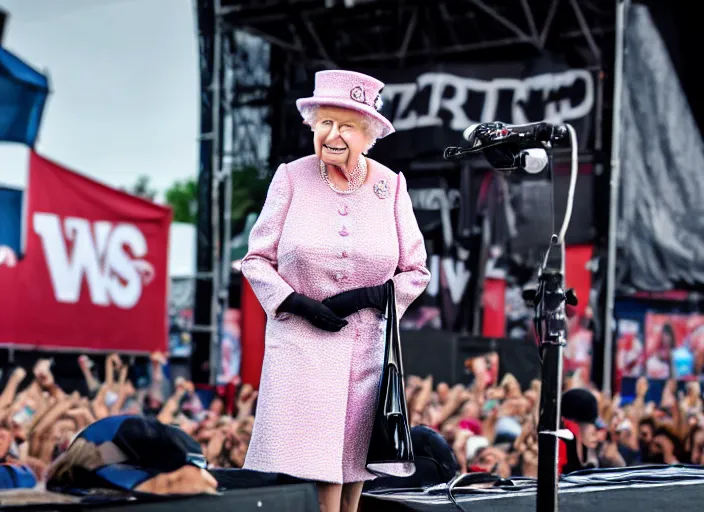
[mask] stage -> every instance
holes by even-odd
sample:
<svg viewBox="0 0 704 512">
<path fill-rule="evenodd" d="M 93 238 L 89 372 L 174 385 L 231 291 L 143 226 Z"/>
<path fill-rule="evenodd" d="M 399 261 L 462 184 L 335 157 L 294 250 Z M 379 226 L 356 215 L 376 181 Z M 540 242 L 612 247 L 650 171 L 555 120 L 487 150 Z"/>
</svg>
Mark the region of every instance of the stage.
<svg viewBox="0 0 704 512">
<path fill-rule="evenodd" d="M 616 512 L 635 510 L 642 512 L 669 510 L 675 507 L 679 510 L 694 510 L 700 507 L 704 488 L 704 466 L 644 466 L 638 467 L 582 471 L 565 476 L 559 482 L 559 509 L 571 512 L 593 511 Z M 422 490 L 393 490 L 364 493 L 361 508 L 362 512 L 379 511 L 456 512 L 462 510 L 476 512 L 507 512 L 536 510 L 535 480 L 521 478 L 504 481 L 502 485 L 494 486 L 485 474 L 466 475 L 466 479 L 451 491 L 456 504 L 451 501 L 447 483 Z"/>
<path fill-rule="evenodd" d="M 649 466 L 582 471 L 565 476 L 560 481 L 560 510 L 572 512 L 620 512 L 626 510 L 645 512 L 671 510 L 695 510 L 700 507 L 704 489 L 704 466 Z M 248 511 L 297 512 L 318 512 L 315 484 L 311 483 L 294 483 L 295 479 L 281 475 L 267 474 L 236 470 L 217 470 L 217 479 L 221 486 L 219 495 L 125 499 L 102 499 L 97 496 L 83 499 L 82 503 L 66 504 L 28 505 L 2 508 L 15 510 L 120 511 L 127 512 L 162 512 L 188 509 L 212 512 Z M 453 504 L 447 483 L 423 489 L 389 489 L 363 493 L 359 512 L 381 511 L 446 512 L 468 511 L 477 512 L 522 512 L 535 510 L 535 480 L 524 478 L 499 481 L 492 475 L 475 473 L 466 475 L 452 490 Z"/>
</svg>

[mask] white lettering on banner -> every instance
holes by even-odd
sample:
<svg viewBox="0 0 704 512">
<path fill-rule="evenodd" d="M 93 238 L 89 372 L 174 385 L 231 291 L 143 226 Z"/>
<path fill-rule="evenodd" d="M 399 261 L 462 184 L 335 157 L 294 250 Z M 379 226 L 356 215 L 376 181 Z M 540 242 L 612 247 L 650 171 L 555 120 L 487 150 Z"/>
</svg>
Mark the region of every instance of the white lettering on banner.
<svg viewBox="0 0 704 512">
<path fill-rule="evenodd" d="M 411 198 L 414 209 L 448 211 L 454 208 L 459 208 L 461 199 L 459 190 L 455 189 L 435 188 L 409 188 L 408 192 Z"/>
<path fill-rule="evenodd" d="M 425 292 L 432 297 L 436 297 L 440 291 L 441 275 L 441 268 L 444 279 L 450 293 L 450 298 L 454 304 L 459 304 L 461 300 L 471 276 L 471 272 L 466 269 L 465 262 L 448 258 L 441 258 L 437 255 L 430 256 L 430 264 L 431 280 L 426 288 Z"/>
<path fill-rule="evenodd" d="M 451 116 L 448 127 L 455 131 L 462 131 L 473 123 L 497 121 L 497 108 L 501 91 L 512 91 L 511 118 L 499 120 L 511 124 L 519 124 L 542 120 L 556 124 L 585 117 L 594 107 L 594 80 L 592 74 L 586 70 L 574 69 L 556 73 L 546 73 L 523 79 L 502 78 L 491 80 L 483 80 L 468 78 L 446 73 L 430 72 L 419 75 L 415 83 L 407 83 L 387 84 L 383 91 L 384 100 L 388 105 L 398 99 L 395 114 L 391 120 L 396 130 L 401 131 L 426 127 L 441 126 L 445 123 L 439 115 L 440 111 L 449 112 Z M 480 119 L 469 119 L 463 107 L 471 94 L 483 94 L 484 100 Z M 524 106 L 534 92 L 539 92 L 543 101 L 543 112 L 540 119 L 528 119 Z M 430 88 L 425 113 L 416 112 L 411 107 L 418 93 L 428 87 Z M 574 105 L 565 94 L 559 93 L 561 89 L 572 88 L 581 83 L 583 84 L 584 94 Z"/>
<path fill-rule="evenodd" d="M 440 260 L 439 256 L 435 255 L 431 255 L 429 259 L 429 269 L 431 278 L 425 290 L 426 294 L 432 297 L 437 297 L 439 291 L 440 283 L 439 268 Z"/>
<path fill-rule="evenodd" d="M 13 249 L 7 246 L 0 246 L 0 266 L 6 265 L 8 267 L 15 267 L 17 264 L 17 257 Z"/>
<path fill-rule="evenodd" d="M 143 282 L 148 283 L 152 279 L 154 272 L 151 264 L 141 259 L 147 254 L 148 249 L 146 239 L 140 230 L 133 224 L 104 221 L 91 222 L 83 218 L 68 217 L 63 220 L 63 230 L 60 216 L 48 213 L 35 213 L 33 217 L 33 229 L 42 241 L 43 252 L 48 266 L 56 300 L 63 303 L 75 303 L 79 300 L 83 278 L 85 275 L 92 303 L 99 306 L 113 305 L 128 310 L 137 304 L 142 294 Z M 70 255 L 67 245 L 67 240 L 71 244 Z"/>
</svg>

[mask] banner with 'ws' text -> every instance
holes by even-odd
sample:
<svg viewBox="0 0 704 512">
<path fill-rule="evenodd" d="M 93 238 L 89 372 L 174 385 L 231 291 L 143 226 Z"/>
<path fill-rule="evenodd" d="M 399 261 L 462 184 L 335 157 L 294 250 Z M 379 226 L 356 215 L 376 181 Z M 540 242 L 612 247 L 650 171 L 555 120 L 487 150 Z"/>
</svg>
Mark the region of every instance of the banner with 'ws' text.
<svg viewBox="0 0 704 512">
<path fill-rule="evenodd" d="M 30 159 L 29 181 L 26 197 L 28 202 L 25 221 L 26 244 L 23 258 L 12 268 L 0 267 L 0 317 L 0 344 L 43 349 L 67 349 L 142 353 L 165 350 L 167 334 L 167 263 L 169 228 L 172 213 L 169 209 L 105 186 L 66 169 L 32 152 Z"/>
</svg>

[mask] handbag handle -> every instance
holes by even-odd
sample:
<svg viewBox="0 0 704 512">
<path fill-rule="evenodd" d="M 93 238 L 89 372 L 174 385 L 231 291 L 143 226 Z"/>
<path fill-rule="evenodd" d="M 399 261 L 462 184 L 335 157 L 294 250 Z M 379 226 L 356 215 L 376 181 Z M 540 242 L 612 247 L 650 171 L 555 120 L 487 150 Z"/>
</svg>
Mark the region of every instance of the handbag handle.
<svg viewBox="0 0 704 512">
<path fill-rule="evenodd" d="M 393 280 L 389 280 L 386 284 L 387 290 L 387 303 L 386 307 L 387 329 L 386 328 L 387 349 L 389 352 L 388 364 L 394 364 L 397 368 L 400 374 L 402 374 L 402 367 L 400 349 L 400 343 L 399 324 L 397 316 L 397 311 L 395 297 L 395 286 Z"/>
<path fill-rule="evenodd" d="M 400 341 L 399 321 L 398 320 L 395 297 L 395 286 L 393 280 L 389 280 L 386 284 L 387 288 L 387 302 L 385 315 L 387 319 L 386 332 L 386 350 L 388 351 L 386 359 L 387 363 L 387 367 L 391 365 L 398 374 L 399 380 L 393 380 L 403 382 L 404 377 Z M 402 399 L 401 394 L 404 393 L 403 389 L 393 389 L 387 394 L 384 406 L 385 415 L 388 416 L 407 414 L 405 410 L 405 403 Z"/>
</svg>

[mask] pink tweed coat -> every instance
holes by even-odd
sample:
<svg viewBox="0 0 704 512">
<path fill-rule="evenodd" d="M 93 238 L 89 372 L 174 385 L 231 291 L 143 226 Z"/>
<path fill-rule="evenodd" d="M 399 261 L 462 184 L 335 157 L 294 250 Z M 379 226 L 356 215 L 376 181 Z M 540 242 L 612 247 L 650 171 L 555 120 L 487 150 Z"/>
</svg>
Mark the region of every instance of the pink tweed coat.
<svg viewBox="0 0 704 512">
<path fill-rule="evenodd" d="M 337 333 L 320 330 L 301 317 L 275 313 L 283 300 L 294 291 L 321 300 L 349 289 L 382 284 L 392 277 L 395 282 L 399 317 L 424 290 L 430 278 L 423 238 L 414 215 L 404 176 L 370 159 L 367 181 L 352 194 L 336 193 L 324 182 L 319 172 L 319 160 L 313 155 L 280 166 L 273 177 L 262 212 L 250 235 L 248 253 L 242 263 L 242 270 L 267 314 L 264 360 L 253 432 L 244 468 L 262 471 L 283 473 L 306 479 L 336 483 L 360 481 L 375 478 L 364 468 L 383 362 L 383 321 L 378 311 L 366 309 L 347 317 L 349 324 Z M 385 183 L 389 194 L 376 193 Z"/>
</svg>

